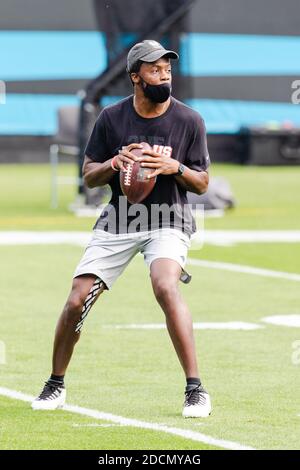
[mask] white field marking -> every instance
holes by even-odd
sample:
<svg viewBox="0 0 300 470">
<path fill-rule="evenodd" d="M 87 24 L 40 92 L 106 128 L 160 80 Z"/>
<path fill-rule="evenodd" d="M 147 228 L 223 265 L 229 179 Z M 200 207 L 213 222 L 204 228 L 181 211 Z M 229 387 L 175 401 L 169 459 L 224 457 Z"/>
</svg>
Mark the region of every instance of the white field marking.
<svg viewBox="0 0 300 470">
<path fill-rule="evenodd" d="M 7 232 L 0 232 L 0 245 L 21 245 L 44 244 L 69 244 L 86 247 L 92 235 L 90 232 L 37 232 L 23 231 L 17 232 L 9 231 Z M 236 264 L 201 260 L 188 258 L 189 264 L 210 268 L 256 275 L 260 276 L 284 279 L 296 281 L 300 282 L 300 274 L 277 271 Z M 292 236 L 286 235 L 286 242 L 298 241 L 298 231 L 283 232 Z M 269 234 L 280 233 L 278 232 L 268 231 Z M 223 233 L 222 231 L 210 231 L 213 232 L 218 232 Z M 281 238 L 280 241 L 283 242 L 285 238 Z M 244 233 L 244 231 L 240 231 L 240 233 Z M 261 232 L 253 232 L 258 234 Z M 271 237 L 269 241 L 273 241 Z"/>
<path fill-rule="evenodd" d="M 231 322 L 209 322 L 193 323 L 194 330 L 204 330 L 208 329 L 219 330 L 254 330 L 264 328 L 264 326 L 257 324 L 244 322 L 235 321 Z M 102 326 L 107 329 L 133 329 L 156 330 L 161 330 L 166 329 L 166 325 L 163 323 L 154 323 L 150 324 L 128 324 L 106 325 Z"/>
<path fill-rule="evenodd" d="M 288 315 L 280 315 L 268 316 L 261 319 L 261 321 L 267 323 L 280 326 L 293 327 L 300 328 L 300 314 L 292 314 Z"/>
<path fill-rule="evenodd" d="M 77 245 L 82 246 L 86 246 L 90 240 L 92 236 L 92 232 L 69 232 L 65 231 L 61 232 L 47 232 L 25 231 L 17 231 L 19 232 L 11 231 L 2 231 L 0 234 L 0 245 L 23 245 L 66 244 Z"/>
<path fill-rule="evenodd" d="M 126 427 L 126 425 L 118 424 L 96 424 L 98 423 L 82 424 L 74 423 L 73 422 L 72 427 L 79 428 L 85 427 L 102 428 L 119 427 Z"/>
<path fill-rule="evenodd" d="M 204 232 L 199 231 L 193 235 L 192 239 L 196 242 L 203 241 L 208 244 L 217 245 L 233 245 L 237 243 L 300 243 L 300 230 L 283 231 L 277 230 L 262 231 L 250 230 L 205 230 Z M 23 245 L 32 244 L 55 244 L 66 243 L 84 246 L 88 243 L 92 235 L 92 231 L 88 232 L 79 231 L 75 232 L 67 231 L 40 232 L 36 231 L 2 231 L 0 234 L 0 244 L 7 245 L 15 245 L 19 244 Z"/>
<path fill-rule="evenodd" d="M 63 410 L 92 418 L 132 427 L 156 431 L 178 436 L 190 440 L 226 449 L 235 450 L 255 450 L 254 448 L 235 442 L 214 438 L 201 433 L 189 430 L 162 425 L 155 423 L 146 422 L 115 415 L 91 409 L 81 407 L 74 405 L 65 405 Z M 16 391 L 1 387 L 0 388 L 0 395 L 10 398 L 28 402 L 32 402 L 35 397 Z M 36 411 L 31 411 L 34 413 L 39 413 Z"/>
<path fill-rule="evenodd" d="M 235 264 L 231 263 L 210 261 L 188 258 L 187 262 L 188 264 L 198 266 L 215 269 L 242 273 L 249 274 L 266 277 L 276 278 L 290 280 L 300 282 L 300 274 L 295 273 L 291 273 L 266 269 L 253 267 L 252 266 Z"/>
<path fill-rule="evenodd" d="M 191 239 L 198 243 L 202 243 L 214 245 L 227 246 L 231 246 L 240 243 L 300 243 L 300 230 L 294 230 L 287 231 L 283 230 L 268 230 L 264 231 L 256 230 L 204 230 L 204 232 L 200 231 L 196 232 Z"/>
</svg>

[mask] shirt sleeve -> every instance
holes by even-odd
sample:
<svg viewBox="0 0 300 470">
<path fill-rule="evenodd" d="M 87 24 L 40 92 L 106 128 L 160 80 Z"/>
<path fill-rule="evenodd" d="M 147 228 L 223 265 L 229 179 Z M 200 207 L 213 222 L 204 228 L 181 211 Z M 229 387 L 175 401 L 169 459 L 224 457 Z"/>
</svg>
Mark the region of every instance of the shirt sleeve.
<svg viewBox="0 0 300 470">
<path fill-rule="evenodd" d="M 111 158 L 108 148 L 107 143 L 106 131 L 105 120 L 106 122 L 105 113 L 104 109 L 99 115 L 97 119 L 85 149 L 85 154 L 90 158 L 96 162 L 102 163 Z"/>
<path fill-rule="evenodd" d="M 210 159 L 207 146 L 207 141 L 205 124 L 202 118 L 197 116 L 194 122 L 194 126 L 193 130 L 188 147 L 186 157 L 184 163 L 191 169 L 198 171 L 206 171 L 210 164 Z"/>
</svg>

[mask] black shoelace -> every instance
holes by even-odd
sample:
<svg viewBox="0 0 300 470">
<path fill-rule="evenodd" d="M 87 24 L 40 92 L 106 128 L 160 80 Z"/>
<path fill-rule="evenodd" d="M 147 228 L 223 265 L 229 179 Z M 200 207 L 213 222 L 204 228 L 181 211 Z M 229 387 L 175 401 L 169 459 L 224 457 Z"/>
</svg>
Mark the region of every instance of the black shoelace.
<svg viewBox="0 0 300 470">
<path fill-rule="evenodd" d="M 203 385 L 198 385 L 198 386 L 190 391 L 186 392 L 185 393 L 185 401 L 184 405 L 187 406 L 191 406 L 200 404 L 205 404 L 206 400 L 205 394 L 207 393 L 202 386 Z"/>
<path fill-rule="evenodd" d="M 58 384 L 56 385 L 48 383 L 50 382 L 45 382 L 45 385 L 39 397 L 40 400 L 52 398 L 52 394 L 54 399 L 55 398 L 59 395 L 59 394 L 61 390 L 63 387 L 63 385 Z"/>
</svg>

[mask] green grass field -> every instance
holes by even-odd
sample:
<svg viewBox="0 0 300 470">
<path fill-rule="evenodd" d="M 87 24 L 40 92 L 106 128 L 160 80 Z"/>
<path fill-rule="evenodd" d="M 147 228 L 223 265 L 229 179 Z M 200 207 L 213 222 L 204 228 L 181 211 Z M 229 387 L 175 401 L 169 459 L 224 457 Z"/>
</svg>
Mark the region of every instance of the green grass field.
<svg viewBox="0 0 300 470">
<path fill-rule="evenodd" d="M 47 412 L 33 412 L 26 402 L 0 396 L 0 449 L 211 449 L 223 448 L 221 440 L 259 449 L 299 449 L 300 435 L 300 366 L 292 362 L 293 343 L 300 339 L 299 328 L 270 325 L 262 321 L 263 316 L 299 314 L 299 281 L 270 278 L 191 265 L 188 269 L 194 277 L 192 283 L 181 288 L 193 314 L 194 322 L 224 322 L 237 321 L 253 323 L 262 327 L 254 330 L 195 330 L 201 378 L 212 397 L 213 413 L 208 419 L 184 420 L 181 416 L 185 379 L 166 330 L 125 329 L 128 324 L 162 323 L 164 318 L 152 294 L 147 270 L 142 258 L 137 256 L 111 291 L 103 294 L 89 315 L 66 378 L 69 404 L 140 421 L 196 433 L 216 439 L 220 445 L 206 443 L 166 432 L 124 425 L 117 425 L 112 421 L 99 419 L 65 411 Z M 1 327 L 0 340 L 6 349 L 6 364 L 0 364 L 0 387 L 36 395 L 49 375 L 54 327 L 69 290 L 74 269 L 84 249 L 66 244 L 62 245 L 0 245 L 0 299 Z M 263 168 L 214 165 L 211 174 L 226 176 L 231 183 L 239 205 L 221 219 L 206 219 L 205 226 L 211 230 L 228 229 L 300 230 L 300 197 L 299 186 L 300 168 Z M 68 186 L 60 188 L 60 205 L 57 211 L 49 209 L 50 175 L 48 166 L 4 166 L 0 166 L 1 205 L 0 231 L 15 230 L 53 231 L 58 230 L 91 230 L 95 219 L 77 219 L 67 209 L 74 196 L 74 189 Z M 201 251 L 190 251 L 190 258 L 227 262 L 300 274 L 300 243 L 242 243 L 231 246 L 206 245 Z M 72 166 L 61 165 L 61 174 L 68 175 L 76 172 Z"/>
</svg>

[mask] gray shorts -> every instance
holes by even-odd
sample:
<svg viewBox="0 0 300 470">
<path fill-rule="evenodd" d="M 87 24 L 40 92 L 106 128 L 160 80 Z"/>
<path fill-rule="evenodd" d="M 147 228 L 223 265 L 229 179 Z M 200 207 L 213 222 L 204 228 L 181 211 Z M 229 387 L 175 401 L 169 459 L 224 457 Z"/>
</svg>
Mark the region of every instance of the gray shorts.
<svg viewBox="0 0 300 470">
<path fill-rule="evenodd" d="M 188 249 L 190 246 L 190 239 L 188 235 L 176 229 L 164 228 L 147 232 L 143 232 L 120 234 L 114 234 L 106 232 L 102 230 L 95 230 L 92 238 L 87 247 L 83 256 L 76 269 L 73 278 L 85 274 L 93 274 L 102 279 L 105 283 L 109 290 L 129 263 L 137 253 L 143 253 L 144 259 L 149 268 L 153 260 L 160 258 L 168 258 L 177 261 L 183 270 L 186 262 Z"/>
</svg>

